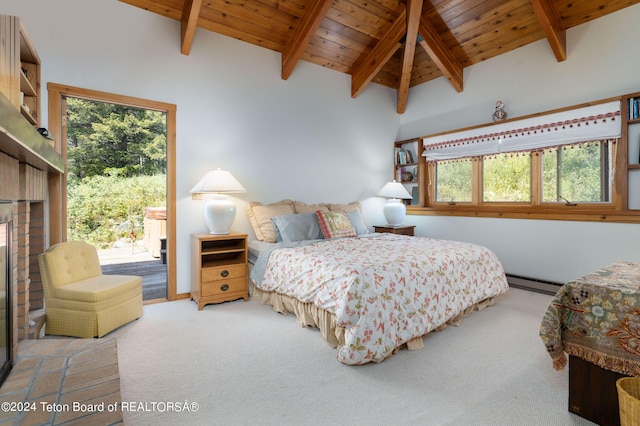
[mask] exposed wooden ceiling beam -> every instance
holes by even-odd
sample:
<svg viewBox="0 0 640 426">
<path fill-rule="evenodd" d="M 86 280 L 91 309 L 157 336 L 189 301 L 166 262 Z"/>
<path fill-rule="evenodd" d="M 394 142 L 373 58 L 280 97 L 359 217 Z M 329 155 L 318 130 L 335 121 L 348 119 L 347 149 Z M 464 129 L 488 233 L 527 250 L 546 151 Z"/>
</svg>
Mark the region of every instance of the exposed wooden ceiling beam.
<svg viewBox="0 0 640 426">
<path fill-rule="evenodd" d="M 333 3 L 333 0 L 314 0 L 309 6 L 294 29 L 282 51 L 282 67 L 281 76 L 285 81 L 289 77 L 298 61 L 301 57 L 315 32 L 318 28 Z"/>
<path fill-rule="evenodd" d="M 351 74 L 352 99 L 356 97 L 363 91 L 366 86 L 401 46 L 400 41 L 406 32 L 406 10 L 403 10 L 391 27 L 378 42 L 365 59 Z"/>
<path fill-rule="evenodd" d="M 202 0 L 185 0 L 181 21 L 181 53 L 185 55 L 189 55 L 191 49 L 194 36 L 200 11 Z"/>
<path fill-rule="evenodd" d="M 402 66 L 398 91 L 397 94 L 397 112 L 401 114 L 405 113 L 408 96 L 417 41 L 418 31 L 422 10 L 423 0 L 407 0 L 407 27 L 406 38 L 404 46 Z"/>
<path fill-rule="evenodd" d="M 558 62 L 566 60 L 566 31 L 563 26 L 557 11 L 549 0 L 529 0 L 532 6 L 537 19 L 538 20 L 554 54 Z"/>
<path fill-rule="evenodd" d="M 420 44 L 443 74 L 447 78 L 454 88 L 459 93 L 463 91 L 463 68 L 461 64 L 456 58 L 450 49 L 445 44 L 432 24 L 426 19 L 423 16 L 420 21 L 419 32 L 422 39 Z"/>
</svg>

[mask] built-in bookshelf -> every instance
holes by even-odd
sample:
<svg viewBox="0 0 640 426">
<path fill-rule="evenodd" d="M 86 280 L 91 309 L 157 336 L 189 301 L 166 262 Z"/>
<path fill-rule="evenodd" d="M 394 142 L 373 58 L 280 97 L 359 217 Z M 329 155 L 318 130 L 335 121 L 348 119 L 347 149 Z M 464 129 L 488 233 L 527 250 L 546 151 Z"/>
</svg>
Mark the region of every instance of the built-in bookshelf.
<svg viewBox="0 0 640 426">
<path fill-rule="evenodd" d="M 394 180 L 403 183 L 408 192 L 413 196 L 413 200 L 405 200 L 406 204 L 411 205 L 420 205 L 419 190 L 418 192 L 421 169 L 421 139 L 412 139 L 414 140 L 399 141 L 394 143 Z"/>
<path fill-rule="evenodd" d="M 635 93 L 623 98 L 623 104 L 626 104 L 626 120 L 623 120 L 623 126 L 626 125 L 627 159 L 627 181 L 628 187 L 627 208 L 631 210 L 640 210 L 640 109 L 640 93 Z"/>
<path fill-rule="evenodd" d="M 21 113 L 28 122 L 35 127 L 40 127 L 40 59 L 23 26 L 18 16 L 0 15 L 0 38 L 2 42 L 0 46 L 0 65 L 2 65 L 2 72 L 0 72 L 0 93 L 6 97 Z"/>
</svg>

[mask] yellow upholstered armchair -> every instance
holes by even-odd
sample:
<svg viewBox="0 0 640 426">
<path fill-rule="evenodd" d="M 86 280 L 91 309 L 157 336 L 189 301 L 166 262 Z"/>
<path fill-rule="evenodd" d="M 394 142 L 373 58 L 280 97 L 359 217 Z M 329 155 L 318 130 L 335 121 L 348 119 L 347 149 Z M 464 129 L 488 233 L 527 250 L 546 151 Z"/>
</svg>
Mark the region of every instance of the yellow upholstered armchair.
<svg viewBox="0 0 640 426">
<path fill-rule="evenodd" d="M 143 315 L 142 290 L 142 278 L 138 276 L 122 275 L 103 275 L 99 261 L 96 248 L 86 242 L 72 241 L 55 244 L 39 256 L 39 264 L 43 284 L 46 322 L 45 327 L 45 334 L 71 336 L 88 338 L 100 337 L 121 326 Z"/>
</svg>

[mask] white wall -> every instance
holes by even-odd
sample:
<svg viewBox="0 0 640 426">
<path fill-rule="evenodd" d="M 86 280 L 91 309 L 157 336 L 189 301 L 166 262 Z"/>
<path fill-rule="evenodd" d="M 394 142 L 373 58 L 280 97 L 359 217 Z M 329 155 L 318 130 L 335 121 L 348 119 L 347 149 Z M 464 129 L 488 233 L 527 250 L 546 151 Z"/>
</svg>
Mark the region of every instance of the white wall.
<svg viewBox="0 0 640 426">
<path fill-rule="evenodd" d="M 46 83 L 51 82 L 177 104 L 177 293 L 188 292 L 190 287 L 189 233 L 206 231 L 201 214 L 201 201 L 192 200 L 188 191 L 210 168 L 227 168 L 247 188 L 247 193 L 237 195 L 238 215 L 233 228 L 253 235 L 246 214 L 246 204 L 250 201 L 272 202 L 286 197 L 309 202 L 347 202 L 360 199 L 366 207 L 365 218 L 369 224 L 382 223 L 381 200 L 373 196 L 392 175 L 392 145 L 398 129 L 399 117 L 395 112 L 395 97 L 392 91 L 374 84 L 355 100 L 350 98 L 350 79 L 346 75 L 303 62 L 299 63 L 287 81 L 280 79 L 280 54 L 206 31 L 197 30 L 190 56 L 180 54 L 180 23 L 113 0 L 62 0 L 53 2 L 38 0 L 3 0 L 0 13 L 20 16 L 42 62 L 43 112 L 46 127 Z"/>
<path fill-rule="evenodd" d="M 406 113 L 400 117 L 401 127 L 396 139 L 405 139 L 490 122 L 496 101 L 503 100 L 510 118 L 639 91 L 640 57 L 635 33 L 640 16 L 639 4 L 567 31 L 567 60 L 558 64 L 545 39 L 512 52 L 464 69 L 464 91 L 459 95 L 443 77 L 412 89 Z M 419 235 L 471 241 L 486 245 L 497 253 L 509 273 L 561 282 L 575 278 L 617 260 L 640 261 L 640 225 L 554 221 L 416 216 L 407 218 L 406 223 L 416 224 Z"/>
</svg>

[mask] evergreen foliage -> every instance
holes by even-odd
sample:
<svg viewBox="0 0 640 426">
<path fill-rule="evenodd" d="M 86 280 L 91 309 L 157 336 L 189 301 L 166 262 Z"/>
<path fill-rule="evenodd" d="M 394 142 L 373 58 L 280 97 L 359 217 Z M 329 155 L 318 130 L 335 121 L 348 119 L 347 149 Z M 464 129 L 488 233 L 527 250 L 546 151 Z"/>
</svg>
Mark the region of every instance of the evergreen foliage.
<svg viewBox="0 0 640 426">
<path fill-rule="evenodd" d="M 166 115 L 162 112 L 136 108 L 125 105 L 107 103 L 75 98 L 67 98 L 67 190 L 68 240 L 84 240 L 104 249 L 118 239 L 140 240 L 143 236 L 143 216 L 145 207 L 166 207 Z"/>
<path fill-rule="evenodd" d="M 122 238 L 133 240 L 139 240 L 143 238 L 143 215 L 145 207 L 155 207 L 166 206 L 166 175 L 156 175 L 154 176 L 139 176 L 127 178 L 118 176 L 98 176 L 88 177 L 68 186 L 68 203 L 67 208 L 68 240 L 84 240 L 100 248 L 107 248 L 115 241 Z"/>
</svg>

